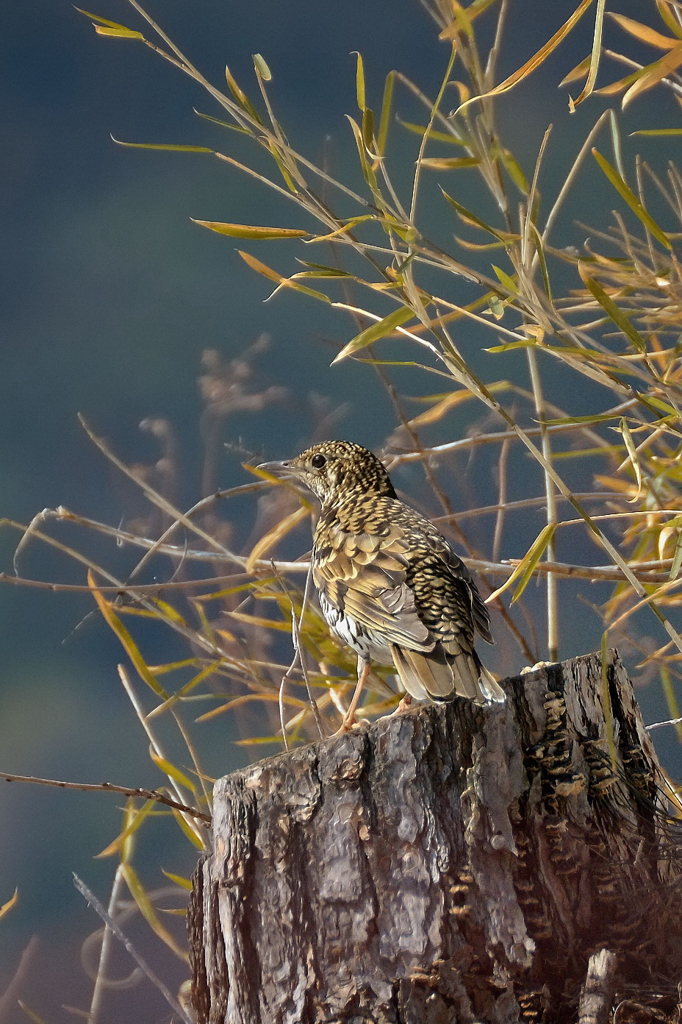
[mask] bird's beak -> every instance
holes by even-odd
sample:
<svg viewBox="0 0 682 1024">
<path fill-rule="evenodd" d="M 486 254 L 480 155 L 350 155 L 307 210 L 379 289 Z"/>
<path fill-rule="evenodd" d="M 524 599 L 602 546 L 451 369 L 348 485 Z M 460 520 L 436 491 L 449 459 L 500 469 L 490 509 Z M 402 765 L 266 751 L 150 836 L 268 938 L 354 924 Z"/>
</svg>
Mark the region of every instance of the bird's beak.
<svg viewBox="0 0 682 1024">
<path fill-rule="evenodd" d="M 285 478 L 289 477 L 293 478 L 297 475 L 295 470 L 288 461 L 274 461 L 261 464 L 256 467 L 258 469 L 279 477 Z"/>
</svg>

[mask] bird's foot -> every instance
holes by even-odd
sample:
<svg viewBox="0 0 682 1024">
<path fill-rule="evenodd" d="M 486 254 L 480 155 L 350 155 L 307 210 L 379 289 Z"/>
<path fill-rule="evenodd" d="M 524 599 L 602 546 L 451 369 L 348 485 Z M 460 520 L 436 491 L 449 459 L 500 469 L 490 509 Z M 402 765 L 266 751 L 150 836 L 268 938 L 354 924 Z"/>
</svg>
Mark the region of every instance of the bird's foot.
<svg viewBox="0 0 682 1024">
<path fill-rule="evenodd" d="M 402 714 L 410 708 L 412 701 L 412 696 L 409 694 L 405 694 L 394 711 L 388 717 L 393 717 Z"/>
</svg>

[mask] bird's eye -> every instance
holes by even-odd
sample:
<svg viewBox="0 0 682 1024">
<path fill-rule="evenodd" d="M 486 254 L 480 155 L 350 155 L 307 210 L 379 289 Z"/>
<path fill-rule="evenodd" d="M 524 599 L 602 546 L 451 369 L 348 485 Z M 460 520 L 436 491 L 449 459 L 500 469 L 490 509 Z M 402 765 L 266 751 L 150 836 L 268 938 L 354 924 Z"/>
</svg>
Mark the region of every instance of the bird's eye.
<svg viewBox="0 0 682 1024">
<path fill-rule="evenodd" d="M 326 463 L 326 459 L 322 454 L 318 454 L 313 457 L 311 461 L 311 465 L 316 469 L 321 469 Z"/>
</svg>

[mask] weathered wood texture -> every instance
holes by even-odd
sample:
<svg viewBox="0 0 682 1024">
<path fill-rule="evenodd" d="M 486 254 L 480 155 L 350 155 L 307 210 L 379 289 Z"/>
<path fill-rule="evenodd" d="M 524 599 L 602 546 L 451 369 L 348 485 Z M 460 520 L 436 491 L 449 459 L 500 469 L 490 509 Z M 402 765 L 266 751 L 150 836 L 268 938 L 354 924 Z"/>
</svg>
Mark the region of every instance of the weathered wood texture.
<svg viewBox="0 0 682 1024">
<path fill-rule="evenodd" d="M 679 965 L 681 904 L 673 837 L 657 787 L 657 762 L 626 672 L 614 653 L 607 668 L 616 760 L 614 773 L 607 739 L 601 664 L 596 654 L 543 668 L 505 682 L 507 704 L 479 708 L 462 699 L 443 706 L 424 706 L 260 763 L 219 780 L 215 788 L 213 851 L 198 867 L 189 909 L 195 1007 L 200 1024 L 362 1024 L 453 1024 L 575 1021 L 590 956 L 602 948 L 616 954 L 618 977 L 625 985 L 673 974 Z"/>
</svg>

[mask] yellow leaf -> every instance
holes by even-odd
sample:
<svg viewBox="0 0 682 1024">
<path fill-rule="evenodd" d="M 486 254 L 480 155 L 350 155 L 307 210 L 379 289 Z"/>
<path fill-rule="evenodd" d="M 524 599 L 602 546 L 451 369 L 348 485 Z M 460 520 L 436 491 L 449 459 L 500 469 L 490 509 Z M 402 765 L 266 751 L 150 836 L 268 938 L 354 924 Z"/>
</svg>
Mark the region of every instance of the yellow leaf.
<svg viewBox="0 0 682 1024">
<path fill-rule="evenodd" d="M 570 17 L 543 47 L 539 50 L 520 68 L 496 87 L 488 92 L 471 98 L 459 107 L 458 112 L 473 102 L 488 97 L 498 95 L 510 90 L 536 70 L 555 50 L 574 27 L 591 4 L 593 0 L 582 0 L 579 5 Z"/>
<path fill-rule="evenodd" d="M 149 754 L 151 759 L 158 768 L 170 779 L 187 788 L 192 792 L 195 792 L 195 785 L 189 778 L 168 760 L 162 757 L 156 753 L 153 747 L 150 747 Z"/>
<path fill-rule="evenodd" d="M 150 813 L 156 806 L 156 801 L 151 799 L 146 801 L 139 809 L 135 807 L 132 799 L 128 801 L 126 812 L 126 824 L 120 834 L 106 847 L 99 854 L 95 855 L 97 859 L 103 859 L 116 853 L 122 848 L 124 844 L 137 830 Z M 124 860 L 129 858 L 123 857 Z"/>
<path fill-rule="evenodd" d="M 92 571 L 88 569 L 88 585 L 105 620 L 117 636 L 141 678 L 160 697 L 167 699 L 167 694 L 145 662 L 131 635 L 113 610 L 112 606 L 104 597 L 98 589 Z"/>
<path fill-rule="evenodd" d="M 168 878 L 182 888 L 188 891 L 192 890 L 192 884 L 191 880 L 182 876 L 169 872 L 162 868 L 162 873 Z"/>
<path fill-rule="evenodd" d="M 606 176 L 635 214 L 662 245 L 671 251 L 672 246 L 668 238 L 624 180 L 605 158 L 593 147 L 592 153 Z M 682 42 L 680 48 L 680 59 L 682 62 Z"/>
<path fill-rule="evenodd" d="M 315 298 L 329 303 L 330 299 L 327 295 L 299 284 L 283 276 L 257 259 L 245 251 L 237 250 L 241 258 L 253 269 L 264 276 L 268 279 L 277 283 L 279 287 L 291 288 Z"/>
<path fill-rule="evenodd" d="M 112 37 L 144 40 L 143 34 L 138 31 L 124 28 L 114 28 L 98 25 L 94 25 L 96 34 L 103 36 Z"/>
<path fill-rule="evenodd" d="M 657 48 L 665 50 L 669 50 L 679 42 L 679 38 L 664 36 L 648 26 L 623 15 L 612 12 L 608 12 L 610 17 L 627 32 L 644 42 Z"/>
<path fill-rule="evenodd" d="M 512 603 L 519 599 L 531 577 L 536 566 L 553 537 L 558 524 L 550 523 L 545 526 L 534 542 L 529 550 L 503 585 L 491 594 L 486 600 L 486 605 L 495 599 L 520 577 L 520 581 L 512 599 Z"/>
<path fill-rule="evenodd" d="M 18 887 L 14 892 L 13 896 L 0 907 L 0 919 L 7 915 L 11 910 L 17 903 L 19 898 Z"/>
<path fill-rule="evenodd" d="M 283 537 L 308 516 L 310 507 L 300 507 L 280 521 L 277 525 L 257 542 L 249 554 L 245 568 L 247 572 L 252 572 L 256 562 Z"/>
<path fill-rule="evenodd" d="M 142 915 L 155 933 L 177 957 L 184 961 L 188 960 L 187 953 L 179 947 L 170 933 L 161 923 L 151 902 L 137 876 L 131 864 L 123 864 L 120 869 L 130 892 Z"/>
<path fill-rule="evenodd" d="M 382 338 L 391 333 L 399 326 L 415 316 L 412 309 L 402 306 L 395 310 L 379 321 L 374 323 L 354 337 L 351 341 L 347 343 L 330 364 L 334 365 L 353 353 Z"/>
<path fill-rule="evenodd" d="M 189 218 L 195 223 L 220 234 L 232 237 L 265 240 L 284 238 L 294 238 L 307 236 L 310 232 L 300 229 L 294 229 L 248 225 L 207 221 Z"/>
<path fill-rule="evenodd" d="M 662 58 L 650 65 L 625 94 L 622 101 L 623 110 L 635 98 L 645 91 L 656 85 L 682 63 L 682 42 L 680 42 Z"/>
</svg>

